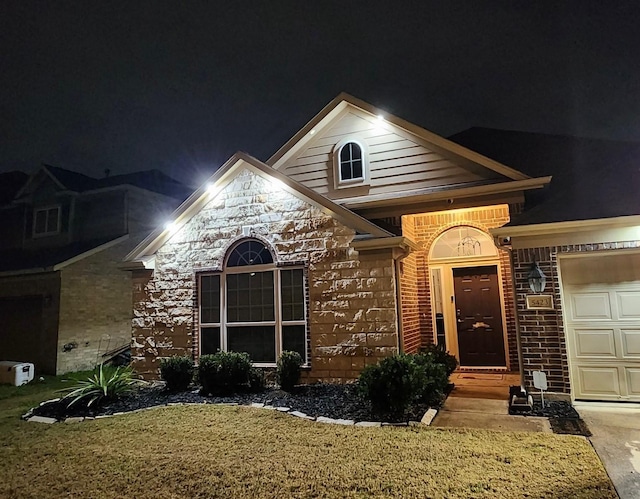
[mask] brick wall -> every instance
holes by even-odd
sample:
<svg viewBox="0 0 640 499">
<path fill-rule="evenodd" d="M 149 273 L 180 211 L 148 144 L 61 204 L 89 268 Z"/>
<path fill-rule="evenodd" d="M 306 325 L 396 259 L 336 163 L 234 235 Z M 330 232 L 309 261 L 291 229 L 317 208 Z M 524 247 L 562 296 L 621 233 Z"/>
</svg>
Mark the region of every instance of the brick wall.
<svg viewBox="0 0 640 499">
<path fill-rule="evenodd" d="M 513 250 L 513 257 L 515 274 L 516 300 L 520 330 L 520 334 L 525 382 L 530 389 L 533 385 L 533 371 L 540 370 L 546 372 L 550 392 L 570 393 L 569 365 L 564 328 L 562 304 L 558 271 L 558 255 L 565 253 L 581 253 L 593 251 L 612 251 L 623 249 L 640 247 L 640 241 L 626 241 L 575 245 L 543 247 Z M 534 259 L 547 277 L 544 294 L 553 294 L 554 310 L 544 311 L 526 310 L 526 295 L 532 293 L 528 285 L 527 275 Z"/>
<path fill-rule="evenodd" d="M 312 367 L 304 375 L 310 380 L 342 381 L 354 378 L 364 366 L 396 351 L 398 342 L 394 267 L 391 251 L 357 252 L 349 247 L 355 233 L 326 214 L 246 169 L 158 250 L 153 274 L 141 271 L 133 272 L 133 362 L 136 369 L 149 377 L 157 376 L 159 358 L 176 354 L 198 354 L 197 293 L 195 276 L 197 272 L 221 270 L 226 252 L 237 241 L 243 238 L 243 230 L 264 241 L 275 251 L 278 264 L 302 263 L 307 267 L 308 283 L 308 319 Z"/>
<path fill-rule="evenodd" d="M 403 232 L 421 245 L 423 249 L 414 254 L 416 265 L 415 274 L 418 280 L 417 291 L 420 345 L 434 343 L 434 328 L 431 310 L 431 298 L 428 265 L 428 258 L 431 246 L 438 236 L 448 229 L 456 226 L 467 225 L 485 231 L 502 226 L 510 220 L 509 205 L 484 207 L 428 213 L 403 217 Z M 510 370 L 518 370 L 518 363 L 514 298 L 511 280 L 511 257 L 507 250 L 499 248 L 498 252 L 502 270 L 502 283 L 505 301 L 506 331 L 507 329 Z M 408 281 L 412 278 L 408 275 L 403 277 L 403 301 L 406 286 L 412 297 L 414 290 Z M 416 333 L 413 322 L 408 332 L 413 346 Z M 403 315 L 405 309 L 403 304 Z"/>
<path fill-rule="evenodd" d="M 59 329 L 57 345 L 57 374 L 73 371 L 91 369 L 102 361 L 102 354 L 131 342 L 131 296 L 132 290 L 130 273 L 118 269 L 118 264 L 131 248 L 131 241 L 126 240 L 120 243 L 70 265 L 61 270 L 61 283 Z"/>
<path fill-rule="evenodd" d="M 419 255 L 414 251 L 402 261 L 401 266 L 402 270 L 401 275 L 401 288 L 402 324 L 401 328 L 402 332 L 402 342 L 403 350 L 408 353 L 414 353 L 418 351 L 421 345 L 421 295 L 420 279 L 418 271 L 420 267 L 418 263 Z M 411 216 L 405 216 L 402 220 L 402 234 L 412 240 L 415 240 L 415 230 L 414 218 Z"/>
</svg>

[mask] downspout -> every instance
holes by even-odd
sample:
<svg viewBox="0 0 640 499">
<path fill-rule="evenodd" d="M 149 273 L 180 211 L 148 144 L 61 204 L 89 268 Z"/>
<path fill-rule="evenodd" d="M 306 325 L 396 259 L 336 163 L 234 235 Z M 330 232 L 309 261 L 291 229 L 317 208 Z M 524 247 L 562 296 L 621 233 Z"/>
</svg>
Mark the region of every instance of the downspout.
<svg viewBox="0 0 640 499">
<path fill-rule="evenodd" d="M 514 315 L 516 331 L 516 338 L 518 358 L 520 381 L 520 385 L 524 387 L 524 368 L 522 355 L 521 336 L 519 318 L 515 280 L 515 270 L 513 258 L 513 248 L 510 246 L 507 247 L 503 246 L 509 253 L 509 258 L 511 273 L 511 286 L 514 303 Z"/>
</svg>

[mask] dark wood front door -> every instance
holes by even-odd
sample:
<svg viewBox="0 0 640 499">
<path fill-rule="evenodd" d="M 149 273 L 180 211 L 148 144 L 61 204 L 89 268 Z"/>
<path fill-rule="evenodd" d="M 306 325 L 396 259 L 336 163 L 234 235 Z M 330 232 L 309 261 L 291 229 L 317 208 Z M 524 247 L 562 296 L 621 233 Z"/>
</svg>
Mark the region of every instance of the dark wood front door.
<svg viewBox="0 0 640 499">
<path fill-rule="evenodd" d="M 501 305 L 498 282 L 497 266 L 479 266 L 453 269 L 458 342 L 460 361 L 461 366 L 506 366 Z"/>
</svg>

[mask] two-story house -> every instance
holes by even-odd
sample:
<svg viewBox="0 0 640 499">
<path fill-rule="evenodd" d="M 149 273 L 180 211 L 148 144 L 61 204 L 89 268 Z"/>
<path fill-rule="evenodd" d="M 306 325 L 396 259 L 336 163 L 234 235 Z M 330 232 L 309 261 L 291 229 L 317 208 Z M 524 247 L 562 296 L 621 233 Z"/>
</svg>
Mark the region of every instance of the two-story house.
<svg viewBox="0 0 640 499">
<path fill-rule="evenodd" d="M 182 184 L 157 171 L 146 171 L 129 174 L 95 178 L 61 168 L 45 165 L 29 177 L 16 171 L 2 176 L 6 181 L 1 202 L 0 249 L 0 360 L 33 362 L 38 373 L 56 374 L 95 367 L 105 353 L 130 343 L 131 299 L 131 277 L 118 269 L 117 264 L 128 251 L 169 213 L 190 192 Z"/>
</svg>

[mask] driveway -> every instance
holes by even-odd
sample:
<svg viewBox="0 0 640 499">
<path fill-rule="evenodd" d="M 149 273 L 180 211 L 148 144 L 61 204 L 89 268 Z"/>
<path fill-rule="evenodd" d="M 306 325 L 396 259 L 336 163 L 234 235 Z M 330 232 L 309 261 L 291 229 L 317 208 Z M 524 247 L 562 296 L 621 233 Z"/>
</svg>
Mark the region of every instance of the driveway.
<svg viewBox="0 0 640 499">
<path fill-rule="evenodd" d="M 590 440 L 598 455 L 602 461 L 618 493 L 622 499 L 635 499 L 640 498 L 640 408 L 636 405 L 632 407 L 610 407 L 612 406 L 582 403 L 575 403 L 576 408 L 593 434 Z"/>
</svg>

